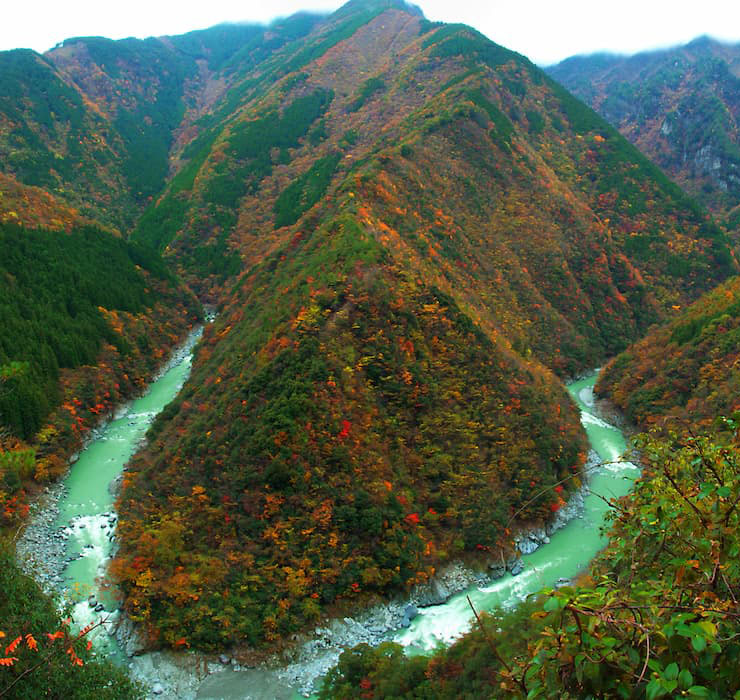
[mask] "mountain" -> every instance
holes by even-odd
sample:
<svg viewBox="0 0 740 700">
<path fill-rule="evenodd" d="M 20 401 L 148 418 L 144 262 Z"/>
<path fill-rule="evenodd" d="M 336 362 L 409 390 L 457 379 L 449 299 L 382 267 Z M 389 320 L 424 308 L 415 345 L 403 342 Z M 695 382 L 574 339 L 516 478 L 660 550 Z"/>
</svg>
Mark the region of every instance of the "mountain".
<svg viewBox="0 0 740 700">
<path fill-rule="evenodd" d="M 303 14 L 269 27 L 253 25 L 225 25 L 176 37 L 115 41 L 99 37 L 69 39 L 42 56 L 30 50 L 0 52 L 0 79 L 4 87 L 0 102 L 0 156 L 3 173 L 26 185 L 40 187 L 96 222 L 128 233 L 149 201 L 160 192 L 173 167 L 171 157 L 189 126 L 230 84 L 230 76 L 267 56 L 287 41 L 295 41 L 318 21 L 316 16 Z"/>
<path fill-rule="evenodd" d="M 547 70 L 550 75 L 596 110 L 688 192 L 715 213 L 729 217 L 730 227 L 737 229 L 740 218 L 740 52 L 740 44 L 724 44 L 707 37 L 701 37 L 684 46 L 628 56 L 602 54 L 572 57 Z"/>
<path fill-rule="evenodd" d="M 319 618 L 428 581 L 440 566 L 458 557 L 483 563 L 510 546 L 515 529 L 551 518 L 578 482 L 587 447 L 577 411 L 560 380 L 595 366 L 739 270 L 728 240 L 709 215 L 614 129 L 530 62 L 465 26 L 432 23 L 401 0 L 353 0 L 330 16 L 300 14 L 268 26 L 225 25 L 176 37 L 116 42 L 96 37 L 70 39 L 43 56 L 27 51 L 0 53 L 0 70 L 11 97 L 0 101 L 0 219 L 24 224 L 3 229 L 11 266 L 3 271 L 18 348 L 1 357 L 3 377 L 37 398 L 35 420 L 26 419 L 18 388 L 4 407 L 16 439 L 74 436 L 67 449 L 114 399 L 115 375 L 136 367 L 139 381 L 197 315 L 196 305 L 171 271 L 220 313 L 206 331 L 184 390 L 152 425 L 147 444 L 129 465 L 118 506 L 120 547 L 112 568 L 125 594 L 125 610 L 146 629 L 150 645 L 208 647 L 275 645 Z M 36 261 L 50 255 L 63 261 L 53 275 L 34 274 Z M 77 379 L 59 384 L 54 363 Z M 29 463 L 21 459 L 13 470 L 28 478 Z M 58 333 L 43 335 L 49 317 Z"/>
<path fill-rule="evenodd" d="M 126 594 L 126 610 L 148 630 L 150 644 L 215 648 L 238 643 L 264 647 L 314 622 L 324 610 L 340 610 L 427 580 L 447 560 L 510 546 L 507 531 L 525 521 L 542 521 L 561 506 L 561 496 L 536 501 L 511 518 L 537 492 L 581 467 L 585 445 L 577 413 L 557 378 L 590 368 L 643 334 L 649 326 L 738 270 L 725 236 L 702 210 L 610 126 L 524 58 L 493 43 L 467 26 L 432 24 L 401 2 L 352 2 L 230 79 L 230 86 L 188 128 L 190 143 L 175 155 L 181 168 L 139 219 L 133 239 L 157 247 L 202 298 L 219 303 L 219 319 L 207 330 L 184 391 L 153 424 L 147 446 L 129 467 L 119 506 L 121 547 L 112 567 Z"/>
<path fill-rule="evenodd" d="M 656 328 L 615 358 L 605 367 L 597 387 L 597 392 L 607 397 L 622 409 L 630 420 L 644 428 L 658 425 L 703 432 L 713 427 L 718 417 L 730 418 L 739 411 L 738 388 L 740 381 L 740 278 L 734 277 L 677 314 L 671 322 Z"/>
</svg>

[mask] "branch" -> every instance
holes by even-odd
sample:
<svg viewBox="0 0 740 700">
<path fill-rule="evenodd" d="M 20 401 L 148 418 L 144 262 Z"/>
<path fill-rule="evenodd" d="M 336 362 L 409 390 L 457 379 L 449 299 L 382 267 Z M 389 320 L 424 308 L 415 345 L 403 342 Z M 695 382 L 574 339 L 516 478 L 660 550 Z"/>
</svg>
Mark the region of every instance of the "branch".
<svg viewBox="0 0 740 700">
<path fill-rule="evenodd" d="M 483 624 L 481 619 L 472 602 L 469 596 L 466 596 L 467 601 L 484 636 L 489 646 L 495 657 L 506 669 L 512 678 L 514 678 L 523 690 L 525 694 L 528 692 L 523 678 L 521 679 L 516 679 L 511 668 L 498 651 L 495 644 Z"/>
<path fill-rule="evenodd" d="M 549 492 L 553 491 L 556 487 L 581 476 L 581 472 L 574 474 L 570 474 L 552 485 L 541 490 L 526 502 L 510 517 L 505 526 L 507 529 L 511 525 L 516 518 L 521 513 L 530 505 L 536 501 L 542 496 Z M 583 473 L 587 473 L 610 464 L 619 464 L 624 461 L 619 459 L 616 460 L 600 462 L 590 467 L 584 468 Z M 607 501 L 610 505 L 615 506 Z"/>
<path fill-rule="evenodd" d="M 33 666 L 28 668 L 24 671 L 8 686 L 4 690 L 0 691 L 0 697 L 4 696 L 20 681 L 25 677 L 49 661 L 49 659 L 61 649 L 64 648 L 52 645 L 51 650 L 38 663 Z M 71 643 L 83 638 L 95 629 L 106 623 L 108 618 L 101 618 L 101 619 L 84 632 L 79 634 Z"/>
<path fill-rule="evenodd" d="M 638 687 L 644 678 L 645 673 L 647 669 L 650 655 L 650 638 L 649 634 L 646 634 L 646 651 L 645 660 L 641 671 L 636 683 L 635 689 Z"/>
<path fill-rule="evenodd" d="M 700 523 L 704 526 L 708 524 L 706 517 L 690 499 L 685 495 L 676 482 L 674 477 L 669 471 L 667 466 L 663 464 L 663 473 L 680 497 L 687 503 L 700 519 Z"/>
</svg>

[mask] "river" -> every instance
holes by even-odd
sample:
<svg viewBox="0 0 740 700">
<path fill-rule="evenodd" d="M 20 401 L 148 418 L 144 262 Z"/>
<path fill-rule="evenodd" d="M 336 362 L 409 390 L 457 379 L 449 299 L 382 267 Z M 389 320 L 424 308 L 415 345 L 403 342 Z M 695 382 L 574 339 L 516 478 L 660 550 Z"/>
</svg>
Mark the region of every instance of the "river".
<svg viewBox="0 0 740 700">
<path fill-rule="evenodd" d="M 581 419 L 595 454 L 602 465 L 590 472 L 582 514 L 551 535 L 548 542 L 523 558 L 523 570 L 516 577 L 508 573 L 488 585 L 475 586 L 451 597 L 445 604 L 421 608 L 408 627 L 384 635 L 404 646 L 409 654 L 424 653 L 442 644 L 448 644 L 469 629 L 472 616 L 467 600 L 468 595 L 478 611 L 513 606 L 530 594 L 578 575 L 605 544 L 601 528 L 607 505 L 604 500 L 625 495 L 640 472 L 635 466 L 620 459 L 626 447 L 622 432 L 597 416 L 592 389 L 598 375 L 594 374 L 567 386 L 581 410 Z M 58 531 L 64 533 L 66 567 L 62 573 L 64 594 L 74 603 L 74 620 L 80 627 L 118 609 L 115 592 L 104 584 L 107 564 L 115 541 L 114 496 L 110 488 L 141 441 L 154 416 L 175 397 L 189 374 L 193 347 L 200 335 L 198 331 L 193 333 L 144 396 L 130 403 L 122 413 L 108 424 L 82 453 L 69 472 L 59 502 L 55 525 Z M 250 670 L 230 670 L 209 676 L 198 692 L 196 697 L 228 700 L 251 697 L 300 697 L 285 684 L 285 678 L 275 673 Z M 123 655 L 113 637 L 101 632 L 94 640 L 99 651 L 123 660 Z"/>
<path fill-rule="evenodd" d="M 101 618 L 115 616 L 119 605 L 115 589 L 106 584 L 106 568 L 115 540 L 114 482 L 122 474 L 124 466 L 141 442 L 154 417 L 176 396 L 190 373 L 193 349 L 202 333 L 202 327 L 192 331 L 141 397 L 128 403 L 101 429 L 72 466 L 64 482 L 58 502 L 54 527 L 67 540 L 63 552 L 66 565 L 61 572 L 62 585 L 58 587 L 64 598 L 73 604 L 73 620 L 80 628 Z M 98 651 L 123 661 L 123 655 L 114 637 L 108 635 L 102 627 L 92 633 Z"/>
</svg>

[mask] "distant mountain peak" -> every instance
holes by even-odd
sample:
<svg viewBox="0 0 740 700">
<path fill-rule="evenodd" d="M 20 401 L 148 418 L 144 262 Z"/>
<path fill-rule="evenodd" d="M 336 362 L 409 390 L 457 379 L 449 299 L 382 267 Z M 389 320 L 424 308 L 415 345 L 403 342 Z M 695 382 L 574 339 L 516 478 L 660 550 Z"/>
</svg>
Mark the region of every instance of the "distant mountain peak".
<svg viewBox="0 0 740 700">
<path fill-rule="evenodd" d="M 689 192 L 716 213 L 727 215 L 740 203 L 740 44 L 725 43 L 703 34 L 684 46 L 639 53 L 632 56 L 579 56 L 568 59 L 547 70 L 554 78 L 597 110 Z"/>
<path fill-rule="evenodd" d="M 340 18 L 358 12 L 373 12 L 396 9 L 423 16 L 423 12 L 418 6 L 408 3 L 403 0 L 351 0 L 340 7 L 331 17 Z"/>
<path fill-rule="evenodd" d="M 721 42 L 706 34 L 704 34 L 694 39 L 687 44 L 686 45 L 687 48 L 694 48 L 705 47 L 721 43 Z"/>
</svg>

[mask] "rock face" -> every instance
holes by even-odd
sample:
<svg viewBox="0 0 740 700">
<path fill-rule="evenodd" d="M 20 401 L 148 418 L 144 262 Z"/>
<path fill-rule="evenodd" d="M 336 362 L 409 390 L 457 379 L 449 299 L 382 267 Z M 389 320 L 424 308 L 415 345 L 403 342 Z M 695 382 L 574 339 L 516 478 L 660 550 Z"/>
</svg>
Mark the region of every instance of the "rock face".
<svg viewBox="0 0 740 700">
<path fill-rule="evenodd" d="M 692 195 L 719 214 L 727 214 L 740 203 L 740 44 L 723 44 L 705 37 L 681 47 L 627 57 L 600 55 L 571 58 L 547 70 L 551 75 L 600 113 Z"/>
<path fill-rule="evenodd" d="M 194 700 L 198 695 L 198 689 L 205 678 L 224 669 L 222 665 L 205 661 L 196 655 L 186 654 L 177 654 L 169 652 L 154 652 L 133 658 L 129 665 L 131 677 L 148 687 L 150 696 L 167 698 L 169 700 Z"/>
<path fill-rule="evenodd" d="M 491 577 L 482 572 L 472 570 L 460 562 L 454 562 L 442 568 L 438 573 L 429 583 L 417 586 L 411 593 L 410 598 L 414 603 L 422 607 L 443 604 L 454 594 L 472 585 L 484 585 L 490 582 Z"/>
<path fill-rule="evenodd" d="M 124 615 L 122 616 L 115 632 L 116 638 L 125 654 L 130 657 L 140 654 L 146 649 L 146 644 L 142 633 L 130 619 Z"/>
</svg>

